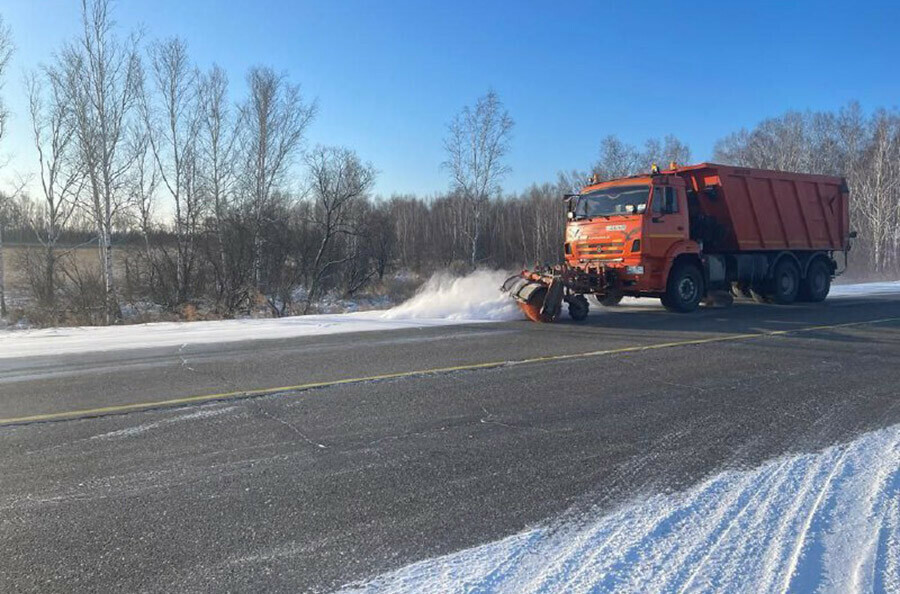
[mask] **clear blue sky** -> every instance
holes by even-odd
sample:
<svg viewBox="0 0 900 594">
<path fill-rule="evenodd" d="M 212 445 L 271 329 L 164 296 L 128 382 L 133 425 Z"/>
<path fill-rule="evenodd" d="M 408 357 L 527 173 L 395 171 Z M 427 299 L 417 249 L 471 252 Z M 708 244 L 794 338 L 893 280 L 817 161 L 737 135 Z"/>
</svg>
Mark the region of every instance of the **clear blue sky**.
<svg viewBox="0 0 900 594">
<path fill-rule="evenodd" d="M 736 2 L 728 8 L 723 2 L 560 2 L 420 1 L 130 0 L 117 3 L 115 15 L 123 31 L 143 25 L 149 38 L 177 35 L 186 39 L 197 63 L 204 68 L 216 61 L 230 73 L 236 100 L 243 90 L 243 74 L 250 65 L 265 64 L 285 72 L 319 103 L 321 112 L 309 131 L 309 142 L 350 146 L 381 171 L 376 191 L 383 195 L 399 192 L 433 193 L 447 188 L 442 141 L 448 119 L 491 86 L 499 93 L 516 123 L 506 188 L 519 191 L 534 181 L 553 181 L 558 170 L 587 167 L 596 158 L 600 138 L 611 133 L 633 143 L 672 132 L 690 144 L 696 161 L 709 158 L 716 138 L 787 109 L 834 109 L 855 98 L 867 109 L 900 105 L 900 35 L 898 2 Z M 23 71 L 49 59 L 62 40 L 75 34 L 78 26 L 78 0 L 5 0 L 0 9 L 12 30 L 18 50 L 4 93 L 14 112 L 11 134 L 0 153 L 13 155 L 12 167 L 23 172 L 33 170 L 21 80 Z"/>
</svg>

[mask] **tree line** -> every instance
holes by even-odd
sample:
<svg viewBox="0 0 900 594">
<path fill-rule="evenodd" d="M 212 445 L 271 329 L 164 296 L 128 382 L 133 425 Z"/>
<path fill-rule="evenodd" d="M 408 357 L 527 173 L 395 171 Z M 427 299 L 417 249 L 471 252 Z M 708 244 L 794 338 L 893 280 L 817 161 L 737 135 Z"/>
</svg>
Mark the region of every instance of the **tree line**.
<svg viewBox="0 0 900 594">
<path fill-rule="evenodd" d="M 22 251 L 12 264 L 26 278 L 30 302 L 47 322 L 114 323 L 122 319 L 122 304 L 151 303 L 176 313 L 189 305 L 225 318 L 263 308 L 275 316 L 312 312 L 325 295 L 355 296 L 383 285 L 389 276 L 402 271 L 425 275 L 442 268 L 468 270 L 477 266 L 510 267 L 560 260 L 565 221 L 562 195 L 579 190 L 589 172 L 608 179 L 648 170 L 651 163 L 691 162 L 690 146 L 671 135 L 636 147 L 609 135 L 600 142 L 598 158 L 589 168 L 567 172 L 517 193 L 503 192 L 514 123 L 496 92 L 490 91 L 449 119 L 444 142 L 448 191 L 434 196 L 396 195 L 386 198 L 372 196 L 378 170 L 345 146 L 306 146 L 306 132 L 318 109 L 286 75 L 261 65 L 246 72 L 247 94 L 234 102 L 228 77 L 221 67 L 197 68 L 183 39 L 146 40 L 137 34 L 121 35 L 112 22 L 110 0 L 82 0 L 81 34 L 59 47 L 51 62 L 25 77 L 29 128 L 37 157 L 35 178 L 0 197 L 0 309 L 7 310 L 3 272 L 4 238 L 37 247 Z M 846 176 L 851 187 L 853 224 L 860 236 L 853 254 L 854 269 L 885 275 L 900 272 L 900 114 L 883 109 L 867 116 L 856 103 L 834 112 L 789 112 L 723 138 L 715 145 L 714 160 L 731 164 Z M 11 33 L 0 19 L 0 81 L 13 48 Z M 96 250 L 96 265 L 86 265 L 74 249 L 89 246 Z M 7 130 L 9 114 L 0 102 L 0 141 Z"/>
</svg>

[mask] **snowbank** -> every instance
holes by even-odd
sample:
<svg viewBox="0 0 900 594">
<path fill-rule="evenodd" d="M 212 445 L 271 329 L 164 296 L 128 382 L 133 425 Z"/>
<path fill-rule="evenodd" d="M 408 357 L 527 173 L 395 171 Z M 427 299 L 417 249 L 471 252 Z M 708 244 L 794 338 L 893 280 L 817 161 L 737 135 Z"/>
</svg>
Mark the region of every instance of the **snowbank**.
<svg viewBox="0 0 900 594">
<path fill-rule="evenodd" d="M 654 496 L 628 504 L 613 512 L 530 530 L 485 545 L 417 563 L 376 578 L 347 592 L 651 592 L 719 591 L 732 592 L 818 591 L 845 592 L 900 592 L 900 424 L 818 453 L 781 458 L 753 471 L 726 471 L 683 493 Z"/>
</svg>

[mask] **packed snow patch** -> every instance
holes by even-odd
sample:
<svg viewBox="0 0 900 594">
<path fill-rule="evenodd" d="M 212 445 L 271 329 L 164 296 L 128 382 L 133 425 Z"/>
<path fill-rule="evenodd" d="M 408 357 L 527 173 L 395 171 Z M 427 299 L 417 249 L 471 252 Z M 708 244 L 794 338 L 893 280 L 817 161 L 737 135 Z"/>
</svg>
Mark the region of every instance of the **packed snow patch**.
<svg viewBox="0 0 900 594">
<path fill-rule="evenodd" d="M 521 319 L 522 315 L 515 303 L 508 295 L 501 292 L 500 288 L 504 281 L 510 276 L 510 272 L 480 269 L 462 277 L 444 273 L 434 274 L 411 299 L 385 312 L 384 319 L 424 319 L 471 320 L 504 320 Z"/>
<path fill-rule="evenodd" d="M 875 282 L 832 285 L 829 295 L 830 298 L 869 296 L 900 294 L 900 281 L 887 281 L 883 282 Z"/>
<path fill-rule="evenodd" d="M 631 502 L 610 513 L 599 513 L 531 529 L 495 542 L 432 559 L 421 561 L 344 591 L 369 593 L 456 592 L 816 592 L 900 592 L 900 429 L 898 425 L 819 452 L 780 458 L 751 471 L 726 471 L 683 493 L 657 495 Z"/>
</svg>

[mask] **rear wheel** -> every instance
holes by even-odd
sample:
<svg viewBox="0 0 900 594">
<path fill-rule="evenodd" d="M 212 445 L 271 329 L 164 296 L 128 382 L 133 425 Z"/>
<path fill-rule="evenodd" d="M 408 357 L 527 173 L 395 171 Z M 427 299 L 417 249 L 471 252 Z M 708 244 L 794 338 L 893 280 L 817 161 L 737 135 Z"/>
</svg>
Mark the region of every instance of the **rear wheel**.
<svg viewBox="0 0 900 594">
<path fill-rule="evenodd" d="M 783 258 L 776 266 L 774 271 L 771 298 L 775 303 L 785 305 L 793 303 L 796 299 L 800 288 L 800 274 L 799 269 L 792 259 Z"/>
<path fill-rule="evenodd" d="M 810 302 L 821 302 L 826 298 L 830 290 L 831 280 L 831 271 L 829 266 L 821 259 L 817 259 L 811 263 L 808 269 L 806 278 L 802 280 L 800 287 L 799 300 Z"/>
<path fill-rule="evenodd" d="M 568 312 L 570 317 L 575 321 L 582 321 L 587 318 L 589 311 L 589 304 L 586 298 L 582 295 L 573 295 L 568 300 Z"/>
<path fill-rule="evenodd" d="M 605 307 L 612 307 L 616 306 L 620 303 L 624 296 L 621 294 L 610 293 L 605 295 L 595 295 L 597 302 L 601 305 Z"/>
<path fill-rule="evenodd" d="M 702 274 L 699 267 L 689 262 L 683 262 L 675 265 L 669 275 L 666 292 L 661 298 L 662 304 L 671 311 L 687 313 L 697 309 L 704 294 L 704 284 Z"/>
</svg>

